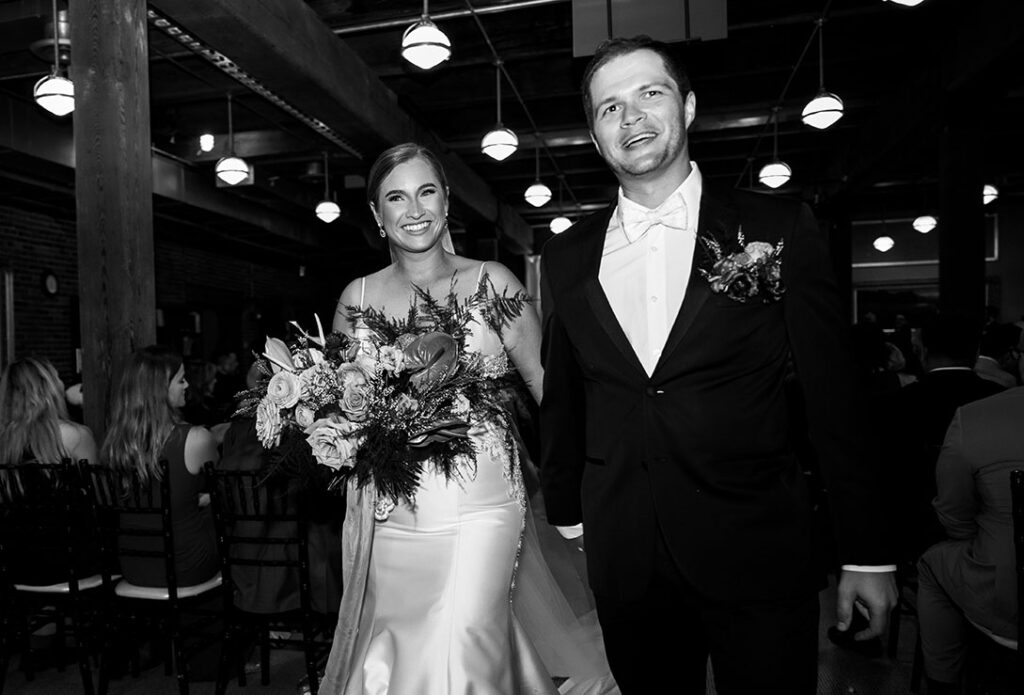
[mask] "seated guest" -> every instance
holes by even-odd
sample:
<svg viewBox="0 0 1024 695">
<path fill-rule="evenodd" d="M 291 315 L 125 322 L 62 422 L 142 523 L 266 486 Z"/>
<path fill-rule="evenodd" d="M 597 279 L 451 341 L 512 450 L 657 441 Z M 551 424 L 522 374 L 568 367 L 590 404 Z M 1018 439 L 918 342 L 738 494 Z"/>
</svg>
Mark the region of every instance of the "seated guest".
<svg viewBox="0 0 1024 695">
<path fill-rule="evenodd" d="M 167 458 L 174 536 L 175 564 L 179 586 L 199 584 L 213 577 L 219 569 L 215 530 L 208 494 L 203 492 L 202 469 L 205 462 L 217 460 L 216 443 L 207 429 L 184 422 L 180 414 L 188 387 L 181 356 L 163 347 L 151 346 L 133 352 L 120 378 L 112 403 L 111 421 L 101 452 L 103 461 L 110 465 L 134 470 L 142 481 L 157 486 L 161 484 L 159 461 Z M 165 586 L 165 569 L 162 559 L 145 557 L 123 557 L 122 571 L 127 581 L 140 586 Z M 162 551 L 162 538 L 127 537 L 122 540 L 137 549 Z M 156 528 L 157 521 L 125 514 L 120 521 L 123 528 Z"/>
<path fill-rule="evenodd" d="M 344 501 L 335 495 L 313 493 L 306 501 L 309 506 L 308 543 L 311 601 L 313 610 L 323 613 L 336 613 L 339 606 L 342 586 L 341 575 L 341 530 L 344 517 Z M 232 577 L 235 587 L 235 603 L 240 609 L 255 613 L 273 613 L 298 609 L 300 605 L 298 577 L 292 569 L 283 567 L 235 565 L 232 569 Z M 253 418 L 239 418 L 231 422 L 224 435 L 221 458 L 217 468 L 225 470 L 264 470 L 269 466 L 268 453 L 259 442 Z M 295 553 L 294 546 L 288 548 L 265 546 L 251 549 L 260 554 L 247 559 L 282 560 L 285 552 Z M 287 528 L 277 528 L 263 522 L 245 522 L 267 527 L 260 534 L 266 536 L 285 536 L 295 532 Z M 300 481 L 295 479 L 289 489 L 290 494 L 300 494 Z M 248 388 L 255 386 L 255 368 L 250 371 Z M 244 535 L 256 534 L 261 529 L 249 528 Z"/>
<path fill-rule="evenodd" d="M 926 551 L 919 562 L 918 611 L 925 671 L 929 681 L 928 695 L 959 694 L 969 624 L 994 637 L 1018 640 L 1016 582 L 1011 505 L 1010 470 L 1024 467 L 1024 388 L 1015 388 L 961 407 L 952 420 L 938 460 L 936 475 L 938 493 L 933 506 L 949 540 L 938 543 Z"/>
<path fill-rule="evenodd" d="M 988 326 L 982 338 L 979 355 L 974 368 L 975 372 L 984 379 L 994 382 L 1004 388 L 1011 388 L 1018 385 L 1019 373 L 1019 363 L 1022 327 L 1011 323 L 999 323 Z"/>
<path fill-rule="evenodd" d="M 1001 387 L 980 377 L 972 371 L 978 352 L 981 330 L 979 323 L 957 316 L 937 315 L 923 322 L 920 334 L 922 361 L 925 372 L 918 381 L 888 395 L 881 405 L 883 412 L 883 455 L 886 459 L 886 469 L 890 472 L 893 514 L 899 530 L 902 560 L 912 568 L 922 551 L 945 536 L 937 522 L 931 504 L 935 494 L 935 465 L 947 428 L 958 406 L 998 393 Z"/>
<path fill-rule="evenodd" d="M 31 466 L 36 463 L 59 463 L 63 459 L 96 461 L 96 445 L 90 428 L 70 420 L 65 402 L 64 386 L 52 364 L 44 358 L 27 358 L 14 361 L 4 370 L 0 383 L 0 464 Z M 12 563 L 16 582 L 37 585 L 49 585 L 67 580 L 67 571 L 62 562 L 64 538 L 41 538 L 33 539 L 31 557 L 22 558 Z M 94 547 L 81 549 L 83 557 L 82 567 L 95 569 L 93 561 L 86 562 L 86 556 L 97 554 Z M 6 473 L 0 470 L 0 485 L 12 485 Z M 47 482 L 40 489 L 52 490 L 52 486 Z"/>
</svg>

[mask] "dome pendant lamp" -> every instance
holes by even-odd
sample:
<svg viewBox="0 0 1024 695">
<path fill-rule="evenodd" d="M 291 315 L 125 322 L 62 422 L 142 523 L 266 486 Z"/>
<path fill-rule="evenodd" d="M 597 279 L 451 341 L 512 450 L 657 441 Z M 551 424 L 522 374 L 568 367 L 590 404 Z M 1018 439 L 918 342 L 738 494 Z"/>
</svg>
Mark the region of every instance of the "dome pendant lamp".
<svg viewBox="0 0 1024 695">
<path fill-rule="evenodd" d="M 496 69 L 497 125 L 484 136 L 481 142 L 481 148 L 483 153 L 498 161 L 503 161 L 514 153 L 518 147 L 518 138 L 514 132 L 502 125 L 501 116 L 501 79 L 502 73 L 500 60 L 495 60 Z"/>
<path fill-rule="evenodd" d="M 758 180 L 764 185 L 773 189 L 777 188 L 785 184 L 791 177 L 792 171 L 789 165 L 779 159 L 777 149 L 778 123 L 778 115 L 779 107 L 774 105 L 773 110 L 774 131 L 773 136 L 773 160 L 760 169 L 758 176 Z"/>
<path fill-rule="evenodd" d="M 817 94 L 804 108 L 802 112 L 802 120 L 805 124 L 818 129 L 826 129 L 843 117 L 844 107 L 842 100 L 836 95 L 825 90 L 823 72 L 823 17 L 816 20 L 819 42 L 819 90 Z"/>
<path fill-rule="evenodd" d="M 228 93 L 228 156 L 222 158 L 216 163 L 215 172 L 218 179 L 231 186 L 241 183 L 249 177 L 251 170 L 247 162 L 242 158 L 235 156 L 234 150 L 232 108 L 232 97 Z"/>
<path fill-rule="evenodd" d="M 451 43 L 448 37 L 429 19 L 428 0 L 424 0 L 423 7 L 423 13 L 420 21 L 408 28 L 403 35 L 401 54 L 407 61 L 424 70 L 430 70 L 451 57 Z"/>
<path fill-rule="evenodd" d="M 60 74 L 60 67 L 59 50 L 60 40 L 59 19 L 56 0 L 52 1 L 52 32 L 54 61 L 51 73 L 37 81 L 33 89 L 33 98 L 38 105 L 50 113 L 59 117 L 65 116 L 71 113 L 75 107 L 73 82 Z"/>
<path fill-rule="evenodd" d="M 540 138 L 540 133 L 536 134 L 537 141 L 535 179 L 534 183 L 525 190 L 524 197 L 527 203 L 534 207 L 541 207 L 548 203 L 552 197 L 552 193 L 549 187 L 542 183 L 539 177 L 539 170 L 540 148 L 543 142 Z"/>
<path fill-rule="evenodd" d="M 551 220 L 549 224 L 550 231 L 554 234 L 559 234 L 565 231 L 571 227 L 573 223 L 563 212 L 563 191 L 564 177 L 560 175 L 559 182 L 559 215 Z"/>
<path fill-rule="evenodd" d="M 315 209 L 315 213 L 318 218 L 325 223 L 330 223 L 338 219 L 341 213 L 340 206 L 330 197 L 329 188 L 329 174 L 327 153 L 323 152 L 324 168 L 324 197 L 317 205 Z"/>
</svg>

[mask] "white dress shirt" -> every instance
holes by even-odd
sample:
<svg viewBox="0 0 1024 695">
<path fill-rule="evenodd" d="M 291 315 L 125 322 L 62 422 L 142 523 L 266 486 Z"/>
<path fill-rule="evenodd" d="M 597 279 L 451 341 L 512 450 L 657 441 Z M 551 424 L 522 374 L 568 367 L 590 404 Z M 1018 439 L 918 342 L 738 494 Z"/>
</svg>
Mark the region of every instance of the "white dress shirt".
<svg viewBox="0 0 1024 695">
<path fill-rule="evenodd" d="M 680 186 L 656 209 L 650 210 L 626 198 L 620 187 L 617 207 L 609 222 L 599 272 L 599 281 L 618 321 L 648 375 L 653 373 L 685 295 L 695 250 L 699 203 L 702 190 L 702 178 L 696 163 L 692 163 L 692 170 Z"/>
</svg>

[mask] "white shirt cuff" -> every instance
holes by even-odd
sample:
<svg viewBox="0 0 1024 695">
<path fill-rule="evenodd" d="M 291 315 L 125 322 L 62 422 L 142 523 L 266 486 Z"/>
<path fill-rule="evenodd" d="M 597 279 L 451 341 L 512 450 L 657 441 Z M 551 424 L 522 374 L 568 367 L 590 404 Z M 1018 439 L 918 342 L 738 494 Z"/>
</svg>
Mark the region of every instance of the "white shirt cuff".
<svg viewBox="0 0 1024 695">
<path fill-rule="evenodd" d="M 840 569 L 847 571 L 870 572 L 875 573 L 890 572 L 894 572 L 898 569 L 896 565 L 869 566 L 853 565 L 842 565 Z"/>
<path fill-rule="evenodd" d="M 556 528 L 561 535 L 566 539 L 574 539 L 583 535 L 583 524 L 582 523 L 571 526 L 556 526 Z"/>
</svg>

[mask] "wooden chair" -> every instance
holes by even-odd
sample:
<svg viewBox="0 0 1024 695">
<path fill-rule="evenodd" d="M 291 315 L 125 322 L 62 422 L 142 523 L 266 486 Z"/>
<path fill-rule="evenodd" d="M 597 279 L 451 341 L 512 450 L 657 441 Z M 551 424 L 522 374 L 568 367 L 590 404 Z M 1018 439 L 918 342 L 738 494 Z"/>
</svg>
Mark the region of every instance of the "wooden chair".
<svg viewBox="0 0 1024 695">
<path fill-rule="evenodd" d="M 159 559 L 164 567 L 165 587 L 136 586 L 121 578 L 114 586 L 116 630 L 108 631 L 131 640 L 132 647 L 138 645 L 137 625 L 145 622 L 142 618 L 154 614 L 170 644 L 171 658 L 166 663 L 166 673 L 175 672 L 181 695 L 188 695 L 188 659 L 220 638 L 219 630 L 211 633 L 208 629 L 220 619 L 219 611 L 211 612 L 195 605 L 205 601 L 221 584 L 220 574 L 198 585 L 179 586 L 176 573 L 171 495 L 167 460 L 160 461 L 162 472 L 161 483 L 143 483 L 133 470 L 94 465 L 83 468 L 83 477 L 88 493 L 92 496 L 102 534 L 104 554 L 111 558 L 142 557 Z M 113 640 L 107 640 L 100 672 L 100 695 L 105 695 L 109 682 L 111 657 L 115 654 Z M 158 550 L 137 549 L 142 539 L 157 539 Z M 149 519 L 152 523 L 127 526 L 121 522 L 125 516 L 137 519 Z M 138 659 L 135 651 L 132 656 L 133 675 L 138 675 Z M 185 618 L 196 618 L 191 623 Z"/>
<path fill-rule="evenodd" d="M 215 692 L 220 695 L 226 690 L 232 658 L 237 669 L 239 686 L 245 686 L 245 635 L 255 635 L 259 640 L 262 684 L 269 684 L 269 649 L 274 648 L 298 649 L 304 652 L 307 677 L 313 693 L 317 692 L 319 666 L 329 652 L 336 616 L 317 613 L 312 609 L 308 535 L 309 529 L 308 500 L 295 479 L 267 478 L 261 471 L 224 471 L 208 466 L 207 474 L 211 484 L 211 493 L 222 563 L 222 575 L 228 587 L 234 587 L 239 572 L 250 571 L 291 573 L 293 582 L 299 587 L 299 609 L 266 614 L 251 612 L 239 607 L 235 591 L 224 591 L 225 640 Z M 271 632 L 301 632 L 301 639 L 284 638 L 271 639 Z"/>
<path fill-rule="evenodd" d="M 54 624 L 54 650 L 59 670 L 64 669 L 67 640 L 74 639 L 84 692 L 88 695 L 94 693 L 90 656 L 100 648 L 100 617 L 105 607 L 103 574 L 99 572 L 99 550 L 93 527 L 89 523 L 91 509 L 79 483 L 78 468 L 68 459 L 60 463 L 0 465 L 0 598 L 3 626 L 3 642 L 0 647 L 0 693 L 11 654 L 20 637 L 21 667 L 27 680 L 33 681 L 36 655 L 31 642 L 32 633 L 49 624 Z M 59 569 L 60 581 L 52 582 L 46 572 L 24 566 L 33 559 L 45 560 L 51 570 Z"/>
<path fill-rule="evenodd" d="M 1024 684 L 1024 651 L 1021 647 L 1021 641 L 1024 637 L 1024 470 L 1016 469 L 1011 471 L 1011 488 L 1013 533 L 1015 553 L 1015 561 L 1017 576 L 1017 625 L 1018 629 L 1017 652 L 1017 672 L 1018 682 Z"/>
</svg>

